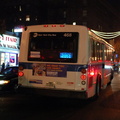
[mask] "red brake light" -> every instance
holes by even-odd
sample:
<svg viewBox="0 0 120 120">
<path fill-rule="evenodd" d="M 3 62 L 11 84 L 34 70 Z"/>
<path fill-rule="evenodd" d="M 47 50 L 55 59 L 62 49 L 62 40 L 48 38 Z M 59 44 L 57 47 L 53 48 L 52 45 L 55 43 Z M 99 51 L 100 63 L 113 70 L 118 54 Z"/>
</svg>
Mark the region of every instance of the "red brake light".
<svg viewBox="0 0 120 120">
<path fill-rule="evenodd" d="M 21 77 L 25 75 L 24 74 L 23 72 L 19 72 L 18 75 L 19 76 Z"/>
<path fill-rule="evenodd" d="M 86 78 L 86 74 L 85 76 L 84 74 L 79 77 L 83 80 L 87 79 Z"/>
</svg>

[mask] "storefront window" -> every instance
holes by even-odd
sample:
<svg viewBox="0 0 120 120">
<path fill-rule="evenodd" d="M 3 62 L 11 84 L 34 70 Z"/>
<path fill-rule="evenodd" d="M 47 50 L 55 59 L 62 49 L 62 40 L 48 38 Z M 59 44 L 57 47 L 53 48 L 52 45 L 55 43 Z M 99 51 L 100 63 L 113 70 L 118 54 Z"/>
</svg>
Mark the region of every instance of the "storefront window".
<svg viewBox="0 0 120 120">
<path fill-rule="evenodd" d="M 1 53 L 1 61 L 0 65 L 2 65 L 4 62 L 5 53 Z"/>
</svg>

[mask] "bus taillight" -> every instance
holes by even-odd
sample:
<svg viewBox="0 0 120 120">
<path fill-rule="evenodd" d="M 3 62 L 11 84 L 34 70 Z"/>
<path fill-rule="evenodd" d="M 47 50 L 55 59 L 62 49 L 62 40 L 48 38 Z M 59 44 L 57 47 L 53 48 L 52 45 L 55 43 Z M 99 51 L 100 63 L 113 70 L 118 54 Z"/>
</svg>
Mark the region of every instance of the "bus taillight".
<svg viewBox="0 0 120 120">
<path fill-rule="evenodd" d="M 19 66 L 19 70 L 23 70 L 25 68 L 23 66 Z"/>
<path fill-rule="evenodd" d="M 81 69 L 81 71 L 79 71 L 83 74 L 79 77 L 83 80 L 86 80 L 87 76 L 86 75 L 86 69 Z"/>
<path fill-rule="evenodd" d="M 87 79 L 86 78 L 86 75 L 83 74 L 79 77 L 83 80 Z"/>
<path fill-rule="evenodd" d="M 22 77 L 23 75 L 24 77 L 24 73 L 20 71 L 18 74 L 18 76 Z"/>
<path fill-rule="evenodd" d="M 86 73 L 86 69 L 82 69 L 81 72 L 81 73 L 85 74 Z"/>
</svg>

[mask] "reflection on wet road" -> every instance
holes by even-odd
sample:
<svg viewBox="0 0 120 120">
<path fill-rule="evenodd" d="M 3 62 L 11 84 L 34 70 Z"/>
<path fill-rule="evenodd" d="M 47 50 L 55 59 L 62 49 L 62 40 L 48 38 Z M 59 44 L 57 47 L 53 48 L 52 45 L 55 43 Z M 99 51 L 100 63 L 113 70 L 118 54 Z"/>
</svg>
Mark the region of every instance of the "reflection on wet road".
<svg viewBox="0 0 120 120">
<path fill-rule="evenodd" d="M 115 71 L 114 76 L 114 77 L 111 84 L 112 90 L 112 91 L 116 92 L 114 91 L 119 91 L 120 89 L 120 73 L 116 73 Z"/>
<path fill-rule="evenodd" d="M 114 77 L 112 81 L 111 85 L 107 86 L 107 88 L 101 91 L 99 98 L 95 101 L 89 100 L 71 99 L 67 98 L 59 98 L 47 97 L 30 95 L 22 94 L 3 93 L 0 94 L 0 119 L 3 120 L 89 120 L 120 120 L 120 74 L 114 73 Z"/>
</svg>

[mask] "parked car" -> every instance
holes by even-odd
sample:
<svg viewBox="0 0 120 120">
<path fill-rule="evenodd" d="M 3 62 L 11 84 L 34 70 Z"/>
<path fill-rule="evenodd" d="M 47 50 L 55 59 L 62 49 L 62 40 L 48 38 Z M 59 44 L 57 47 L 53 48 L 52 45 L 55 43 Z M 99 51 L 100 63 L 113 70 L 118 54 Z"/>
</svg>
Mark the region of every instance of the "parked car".
<svg viewBox="0 0 120 120">
<path fill-rule="evenodd" d="M 1 92 L 3 90 L 10 90 L 15 91 L 17 89 L 18 85 L 18 67 L 16 66 L 11 66 L 13 67 L 9 67 L 3 70 L 0 74 L 0 88 Z"/>
</svg>

